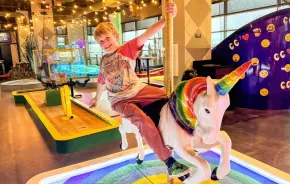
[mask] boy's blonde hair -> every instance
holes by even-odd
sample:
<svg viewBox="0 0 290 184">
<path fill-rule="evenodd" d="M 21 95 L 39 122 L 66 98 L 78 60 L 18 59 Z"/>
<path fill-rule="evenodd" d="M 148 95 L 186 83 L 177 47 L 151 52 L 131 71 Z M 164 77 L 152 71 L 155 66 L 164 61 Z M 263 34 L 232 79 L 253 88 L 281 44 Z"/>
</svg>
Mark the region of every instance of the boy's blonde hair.
<svg viewBox="0 0 290 184">
<path fill-rule="evenodd" d="M 97 39 L 100 35 L 109 33 L 113 33 L 112 34 L 117 36 L 118 35 L 119 35 L 116 28 L 115 27 L 111 22 L 103 22 L 101 23 L 95 28 L 94 33 L 94 37 L 97 42 Z"/>
</svg>

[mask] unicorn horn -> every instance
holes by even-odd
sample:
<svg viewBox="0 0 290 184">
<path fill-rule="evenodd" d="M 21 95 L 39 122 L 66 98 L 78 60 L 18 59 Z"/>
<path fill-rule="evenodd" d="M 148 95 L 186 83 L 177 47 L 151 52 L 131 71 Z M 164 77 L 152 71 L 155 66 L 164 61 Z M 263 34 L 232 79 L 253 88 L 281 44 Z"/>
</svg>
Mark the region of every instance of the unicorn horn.
<svg viewBox="0 0 290 184">
<path fill-rule="evenodd" d="M 225 76 L 221 79 L 220 80 L 215 86 L 216 91 L 221 95 L 226 95 L 233 87 L 247 70 L 248 70 L 252 63 L 251 61 L 248 61 L 229 74 Z"/>
</svg>

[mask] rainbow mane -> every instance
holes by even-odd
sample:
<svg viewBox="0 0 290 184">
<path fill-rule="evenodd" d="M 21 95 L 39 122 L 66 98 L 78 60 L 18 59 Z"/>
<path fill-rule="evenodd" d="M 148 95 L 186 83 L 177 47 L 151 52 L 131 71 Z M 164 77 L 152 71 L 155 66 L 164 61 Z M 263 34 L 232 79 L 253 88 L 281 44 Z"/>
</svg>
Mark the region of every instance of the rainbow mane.
<svg viewBox="0 0 290 184">
<path fill-rule="evenodd" d="M 176 89 L 172 94 L 169 100 L 169 106 L 172 114 L 177 122 L 184 128 L 191 133 L 193 133 L 194 129 L 195 129 L 197 124 L 197 120 L 193 107 L 193 105 L 196 99 L 199 94 L 206 91 L 207 87 L 206 82 L 206 78 L 204 77 L 197 77 L 186 81 L 184 81 L 179 84 Z"/>
</svg>

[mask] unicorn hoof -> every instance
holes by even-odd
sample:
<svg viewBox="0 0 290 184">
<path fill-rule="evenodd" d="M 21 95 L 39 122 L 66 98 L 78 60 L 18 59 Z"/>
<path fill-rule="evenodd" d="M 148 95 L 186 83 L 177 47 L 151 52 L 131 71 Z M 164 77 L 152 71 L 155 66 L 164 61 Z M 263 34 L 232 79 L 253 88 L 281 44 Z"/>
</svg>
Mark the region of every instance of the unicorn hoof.
<svg viewBox="0 0 290 184">
<path fill-rule="evenodd" d="M 128 148 L 128 144 L 120 143 L 120 149 L 125 150 Z"/>
<path fill-rule="evenodd" d="M 189 173 L 183 176 L 177 178 L 182 181 L 183 181 L 187 179 L 190 175 L 190 173 Z"/>
<path fill-rule="evenodd" d="M 215 168 L 212 172 L 211 176 L 211 180 L 218 181 L 216 180 L 220 180 L 217 178 L 217 167 L 215 167 Z"/>
<path fill-rule="evenodd" d="M 139 159 L 139 153 L 136 158 L 136 163 L 139 165 L 143 163 L 143 162 L 144 161 Z"/>
</svg>

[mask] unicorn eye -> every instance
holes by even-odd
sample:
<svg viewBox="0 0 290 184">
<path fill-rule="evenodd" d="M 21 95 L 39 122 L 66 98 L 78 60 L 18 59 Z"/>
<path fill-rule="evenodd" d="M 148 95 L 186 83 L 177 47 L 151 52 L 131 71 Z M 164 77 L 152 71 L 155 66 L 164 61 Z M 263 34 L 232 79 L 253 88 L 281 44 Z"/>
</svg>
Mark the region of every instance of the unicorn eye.
<svg viewBox="0 0 290 184">
<path fill-rule="evenodd" d="M 207 109 L 205 109 L 205 112 L 209 114 L 210 114 L 210 111 Z"/>
</svg>

